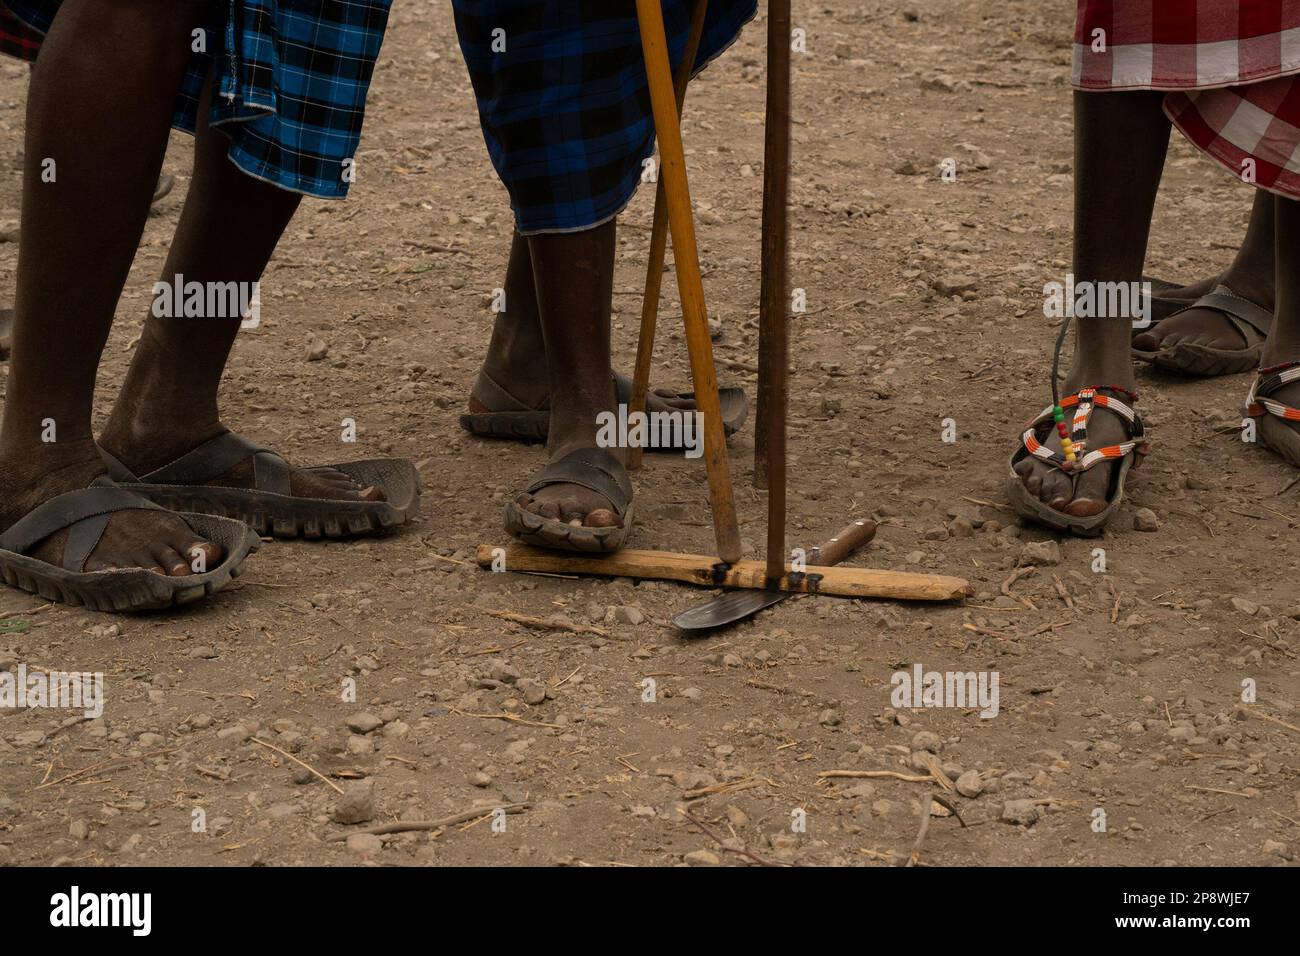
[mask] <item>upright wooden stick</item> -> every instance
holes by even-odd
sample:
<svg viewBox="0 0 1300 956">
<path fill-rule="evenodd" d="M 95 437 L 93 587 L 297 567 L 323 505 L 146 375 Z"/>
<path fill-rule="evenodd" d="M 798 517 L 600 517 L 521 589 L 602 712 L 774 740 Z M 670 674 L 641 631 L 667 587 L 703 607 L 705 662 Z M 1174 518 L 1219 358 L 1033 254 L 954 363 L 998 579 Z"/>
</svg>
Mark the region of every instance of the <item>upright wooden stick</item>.
<svg viewBox="0 0 1300 956">
<path fill-rule="evenodd" d="M 653 356 L 657 317 L 668 236 L 668 224 L 664 180 L 658 176 L 638 345 L 629 413 L 644 412 Z M 677 110 L 680 117 L 691 72 L 697 56 L 708 6 L 708 0 L 696 0 L 692 15 L 691 30 L 683 59 L 678 68 L 674 81 Z M 641 468 L 643 449 L 637 446 L 628 450 L 626 465 L 630 470 Z"/>
<path fill-rule="evenodd" d="M 767 68 L 768 78 L 766 111 L 758 389 L 756 424 L 755 484 L 768 487 L 768 507 L 766 561 L 769 580 L 777 580 L 783 572 L 785 560 L 786 484 L 786 418 L 788 403 L 788 326 L 787 322 L 788 282 L 788 206 L 790 155 L 790 58 L 791 24 L 790 0 L 769 0 Z"/>
<path fill-rule="evenodd" d="M 730 565 L 740 560 L 741 549 L 706 311 L 684 154 L 660 0 L 636 0 L 644 58 L 661 156 L 661 176 L 663 180 L 680 297 L 697 407 L 703 417 L 705 457 L 718 558 Z"/>
</svg>

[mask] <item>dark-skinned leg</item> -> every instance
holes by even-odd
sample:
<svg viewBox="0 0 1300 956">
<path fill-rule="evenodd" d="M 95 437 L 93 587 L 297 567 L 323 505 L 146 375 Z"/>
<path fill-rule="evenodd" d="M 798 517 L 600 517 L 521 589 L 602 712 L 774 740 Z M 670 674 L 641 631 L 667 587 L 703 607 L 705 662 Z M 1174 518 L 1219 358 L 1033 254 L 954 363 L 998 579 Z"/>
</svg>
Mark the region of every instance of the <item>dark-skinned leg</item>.
<svg viewBox="0 0 1300 956">
<path fill-rule="evenodd" d="M 483 363 L 485 373 L 515 398 L 531 408 L 538 408 L 551 392 L 547 370 L 536 358 L 545 353 L 545 343 L 537 301 L 537 295 L 529 240 L 515 233 L 512 238 L 504 286 L 505 310 L 496 314 L 490 345 Z M 668 388 L 652 389 L 647 397 L 647 411 L 694 410 L 694 401 L 680 398 Z M 491 411 L 471 396 L 469 407 L 471 414 Z"/>
<path fill-rule="evenodd" d="M 614 393 L 610 370 L 610 325 L 616 224 L 612 221 L 592 229 L 569 234 L 548 234 L 528 237 L 552 399 L 548 451 L 553 461 L 579 448 L 597 447 L 597 414 L 613 407 Z M 544 517 L 599 527 L 614 527 L 620 523 L 605 497 L 577 485 L 559 484 L 540 489 L 535 495 L 520 495 L 518 504 Z"/>
<path fill-rule="evenodd" d="M 1275 242 L 1275 206 L 1273 194 L 1257 190 L 1246 236 L 1227 271 L 1207 284 L 1211 287 L 1221 284 L 1227 285 L 1234 293 L 1271 312 L 1274 304 Z M 1182 341 L 1223 349 L 1241 349 L 1246 347 L 1245 339 L 1233 324 L 1217 310 L 1193 308 L 1171 317 L 1134 337 L 1133 345 L 1148 352 L 1172 346 Z M 1166 293 L 1172 296 L 1184 297 L 1184 290 Z M 1212 290 L 1205 288 L 1193 294 L 1202 295 Z"/>
<path fill-rule="evenodd" d="M 1266 368 L 1300 360 L 1300 202 L 1260 191 L 1260 195 L 1276 204 L 1276 271 L 1277 299 L 1274 325 L 1262 351 L 1261 366 Z M 1276 390 L 1271 396 L 1292 407 L 1300 407 L 1300 382 L 1292 382 Z M 1296 423 L 1274 419 L 1287 427 L 1296 428 Z"/>
<path fill-rule="evenodd" d="M 146 220 L 166 148 L 175 98 L 188 60 L 191 30 L 203 20 L 205 0 L 65 0 L 45 41 L 29 92 L 22 215 L 13 350 L 0 438 L 0 528 L 5 528 L 48 498 L 85 487 L 105 470 L 91 435 L 91 410 L 98 363 Z M 166 513 L 133 510 L 115 514 L 85 566 L 88 571 L 137 566 L 175 574 L 189 573 L 191 549 L 202 547 L 208 568 L 220 562 L 220 548 L 201 541 L 181 518 Z M 31 551 L 33 557 L 57 564 L 67 533 L 59 532 Z"/>
<path fill-rule="evenodd" d="M 125 381 L 99 443 L 139 475 L 173 461 L 205 441 L 226 431 L 218 411 L 218 388 L 241 322 L 238 317 L 162 317 L 149 315 Z M 206 103 L 200 105 L 193 179 L 161 279 L 169 286 L 179 274 L 186 282 L 249 283 L 258 282 L 282 234 L 298 208 L 301 197 L 244 174 L 227 159 L 228 137 L 206 125 Z M 299 497 L 382 500 L 382 492 L 373 488 L 362 490 L 341 471 L 292 469 L 290 476 L 291 492 Z M 254 479 L 251 459 L 210 484 L 251 488 Z"/>
<path fill-rule="evenodd" d="M 1075 126 L 1075 198 L 1073 266 L 1076 282 L 1139 282 L 1155 203 L 1171 126 L 1162 109 L 1162 94 L 1142 92 L 1102 93 L 1074 93 Z M 1063 394 L 1087 385 L 1111 385 L 1136 390 L 1130 354 L 1131 323 L 1121 318 L 1076 318 L 1076 345 L 1073 364 L 1062 389 Z M 1081 517 L 1104 511 L 1113 463 L 1101 464 L 1080 475 L 1075 486 L 1064 473 L 1030 456 L 1016 466 L 1029 491 L 1054 508 Z M 1126 434 L 1120 418 L 1102 408 L 1093 412 L 1088 438 L 1091 448 L 1125 441 Z M 1059 440 L 1053 431 L 1048 445 L 1059 451 Z"/>
<path fill-rule="evenodd" d="M 0 360 L 7 359 L 10 353 L 12 341 L 12 331 L 14 312 L 11 307 L 0 307 Z M 152 199 L 154 204 L 165 197 L 174 186 L 175 178 L 168 174 L 161 174 Z M 35 63 L 31 63 L 31 69 L 34 70 Z"/>
</svg>

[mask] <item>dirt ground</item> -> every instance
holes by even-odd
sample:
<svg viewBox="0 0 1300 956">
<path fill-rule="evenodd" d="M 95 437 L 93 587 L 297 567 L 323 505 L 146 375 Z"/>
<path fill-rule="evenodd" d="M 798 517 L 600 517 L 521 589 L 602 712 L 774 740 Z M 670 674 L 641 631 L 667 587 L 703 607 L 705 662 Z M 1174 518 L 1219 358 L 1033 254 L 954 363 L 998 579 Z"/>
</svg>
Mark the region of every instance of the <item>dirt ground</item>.
<svg viewBox="0 0 1300 956">
<path fill-rule="evenodd" d="M 964 575 L 976 590 L 965 606 L 794 599 L 712 639 L 684 641 L 669 619 L 709 593 L 679 585 L 486 573 L 471 565 L 476 544 L 502 543 L 501 502 L 543 463 L 541 449 L 470 439 L 456 425 L 492 325 L 488 298 L 502 280 L 512 218 L 483 146 L 447 3 L 398 0 L 374 87 L 355 189 L 347 203 L 306 202 L 264 279 L 262 327 L 243 333 L 224 384 L 226 422 L 306 464 L 394 454 L 416 459 L 425 484 L 423 518 L 403 534 L 353 543 L 266 543 L 230 590 L 183 612 L 121 619 L 0 593 L 0 617 L 22 621 L 0 637 L 0 667 L 105 672 L 107 707 L 96 721 L 60 710 L 0 711 L 0 862 L 14 864 L 409 864 L 754 865 L 755 859 L 818 865 L 884 865 L 905 859 L 919 830 L 926 750 L 974 796 L 946 795 L 962 817 L 934 816 L 919 859 L 924 865 L 1288 864 L 1300 843 L 1297 537 L 1300 503 L 1295 470 L 1238 437 L 1247 376 L 1187 382 L 1139 373 L 1155 452 L 1131 482 L 1127 508 L 1101 541 L 1066 540 L 1016 523 L 1002 492 L 1007 456 L 1023 421 L 1046 403 L 1052 322 L 1042 315 L 1042 286 L 1069 271 L 1071 203 L 1070 1 L 796 4 L 808 51 L 797 55 L 792 280 L 809 301 L 793 326 L 790 546 L 809 548 L 859 514 L 881 519 L 880 534 L 853 564 Z M 685 133 L 723 382 L 754 388 L 762 159 L 763 19 L 691 87 Z M 1243 234 L 1252 196 L 1244 187 L 1176 141 L 1154 224 L 1150 271 L 1184 281 L 1217 272 Z M 708 553 L 712 539 L 702 463 L 658 455 L 639 473 L 637 546 Z M 178 135 L 167 166 L 182 182 L 153 215 L 105 357 L 97 404 L 106 413 L 128 360 L 183 199 L 190 144 Z M 1000 710 L 891 708 L 891 675 L 919 664 L 926 670 L 998 672 Z M 643 189 L 620 222 L 615 328 L 622 365 L 630 367 L 653 196 Z M 0 64 L 0 222 L 16 225 L 26 70 Z M 752 422 L 731 443 L 746 552 L 763 547 L 764 495 L 752 488 Z M 666 284 L 657 382 L 687 384 L 672 281 Z M 373 823 L 435 819 L 522 802 L 518 812 L 422 831 L 340 840 Z M 17 246 L 0 242 L 0 298 L 10 298 Z M 902 776 L 819 779 L 829 770 L 893 771 Z M 544 630 L 504 621 L 500 611 L 553 620 Z M 1137 508 L 1154 510 L 1156 531 L 1134 529 Z M 329 346 L 324 361 L 307 361 L 310 336 Z M 341 443 L 342 419 L 356 419 L 358 443 Z M 942 182 L 939 164 L 956 158 L 957 182 Z"/>
</svg>

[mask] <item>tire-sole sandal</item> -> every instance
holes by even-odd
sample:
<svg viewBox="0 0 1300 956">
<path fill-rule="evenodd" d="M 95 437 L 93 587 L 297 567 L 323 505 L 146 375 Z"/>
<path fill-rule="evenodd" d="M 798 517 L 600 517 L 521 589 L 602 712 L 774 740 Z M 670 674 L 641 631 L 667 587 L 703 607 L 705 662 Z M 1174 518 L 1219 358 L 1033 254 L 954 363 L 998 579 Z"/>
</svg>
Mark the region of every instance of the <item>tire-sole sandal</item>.
<svg viewBox="0 0 1300 956">
<path fill-rule="evenodd" d="M 209 515 L 178 514 L 197 536 L 224 549 L 223 562 L 208 571 L 181 576 L 162 575 L 143 568 L 88 572 L 83 570 L 114 513 L 129 510 L 166 510 L 137 494 L 117 486 L 108 478 L 100 478 L 87 488 L 59 495 L 38 506 L 0 535 L 0 575 L 7 584 L 48 600 L 106 612 L 134 612 L 161 609 L 193 602 L 218 591 L 240 574 L 243 560 L 261 545 L 257 535 L 242 522 Z M 63 530 L 68 531 L 60 567 L 32 557 L 25 552 L 51 535 Z"/>
<path fill-rule="evenodd" d="M 481 370 L 471 393 L 472 398 L 490 411 L 460 415 L 457 421 L 463 429 L 475 436 L 541 444 L 547 440 L 550 418 L 549 401 L 545 399 L 539 407 L 527 406 Z M 735 434 L 746 422 L 748 411 L 747 396 L 742 388 L 729 387 L 718 389 L 725 438 Z M 624 375 L 614 374 L 616 401 L 624 405 L 630 404 L 632 381 Z M 653 452 L 685 451 L 683 445 L 661 445 L 644 449 Z M 694 400 L 694 392 L 681 392 L 671 397 L 683 400 Z"/>
<path fill-rule="evenodd" d="M 1009 460 L 1008 494 L 1017 514 L 1056 530 L 1086 537 L 1097 536 L 1121 506 L 1127 474 L 1150 449 L 1141 420 L 1129 405 L 1104 392 L 1121 390 L 1109 387 L 1084 387 L 1061 401 L 1062 412 L 1075 409 L 1069 430 L 1075 459 L 1072 463 L 1060 452 L 1052 450 L 1044 443 L 1052 431 L 1063 431 L 1064 421 L 1056 418 L 1055 409 L 1049 406 L 1028 425 L 1021 438 L 1021 443 Z M 1027 456 L 1033 456 L 1064 472 L 1072 478 L 1104 462 L 1118 460 L 1107 498 L 1107 508 L 1094 516 L 1075 516 L 1057 510 L 1030 493 L 1014 467 Z M 1129 441 L 1089 451 L 1087 445 L 1087 428 L 1093 411 L 1098 407 L 1108 409 L 1126 423 Z"/>
<path fill-rule="evenodd" d="M 138 477 L 121 462 L 101 447 L 111 477 L 122 487 L 139 494 L 167 509 L 233 518 L 251 526 L 258 535 L 280 538 L 344 538 L 376 533 L 406 523 L 419 513 L 419 476 L 411 462 L 399 459 L 374 459 L 324 466 L 346 474 L 362 487 L 375 486 L 384 490 L 387 501 L 301 498 L 290 494 L 290 467 L 281 456 L 233 432 L 226 432 L 200 445 L 169 464 Z M 234 467 L 252 459 L 255 488 L 238 488 L 204 484 L 229 473 Z"/>
<path fill-rule="evenodd" d="M 1290 464 L 1300 467 L 1300 431 L 1284 423 L 1293 422 L 1300 427 L 1300 410 L 1281 402 L 1271 397 L 1278 388 L 1300 379 L 1300 362 L 1293 362 L 1260 370 L 1252 386 L 1244 407 L 1246 415 L 1257 420 L 1257 438 Z"/>
<path fill-rule="evenodd" d="M 505 505 L 505 530 L 526 543 L 544 548 L 587 553 L 609 553 L 621 549 L 631 532 L 633 520 L 632 486 L 622 463 L 606 449 L 583 447 L 546 466 L 525 490 L 529 495 L 554 484 L 574 484 L 604 496 L 620 520 L 620 526 L 600 528 L 572 525 L 562 520 L 546 518 L 529 511 L 511 500 Z"/>
<path fill-rule="evenodd" d="M 1163 370 L 1199 377 L 1213 377 L 1250 371 L 1258 366 L 1264 342 L 1268 335 L 1273 321 L 1272 313 L 1238 295 L 1225 285 L 1219 284 L 1209 293 L 1188 306 L 1173 313 L 1169 318 L 1193 309 L 1207 309 L 1222 314 L 1242 336 L 1247 346 L 1241 349 L 1224 349 L 1182 341 L 1153 351 L 1132 348 L 1133 356 Z"/>
</svg>

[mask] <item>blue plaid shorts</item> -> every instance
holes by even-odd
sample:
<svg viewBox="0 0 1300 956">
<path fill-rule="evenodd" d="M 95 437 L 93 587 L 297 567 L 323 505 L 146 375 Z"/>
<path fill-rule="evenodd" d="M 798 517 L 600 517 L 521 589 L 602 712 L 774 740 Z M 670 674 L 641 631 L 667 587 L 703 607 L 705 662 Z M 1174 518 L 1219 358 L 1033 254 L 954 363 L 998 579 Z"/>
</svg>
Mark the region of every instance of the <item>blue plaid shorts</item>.
<svg viewBox="0 0 1300 956">
<path fill-rule="evenodd" d="M 230 137 L 229 158 L 245 173 L 285 189 L 324 198 L 343 198 L 348 192 L 363 122 L 366 96 L 385 32 L 392 0 L 212 0 L 213 17 L 206 29 L 205 53 L 194 53 L 179 94 L 172 126 L 192 134 L 196 130 L 199 103 L 205 81 L 214 83 L 208 122 Z M 0 0 L 23 22 L 43 35 L 50 29 L 62 0 Z"/>
<path fill-rule="evenodd" d="M 654 149 L 654 128 L 634 0 L 452 0 L 461 50 L 468 68 L 491 161 L 509 193 L 520 234 L 582 230 L 598 225 L 617 215 L 631 199 L 641 179 L 643 162 Z M 756 12 L 757 0 L 711 0 L 695 68 L 696 72 L 725 50 Z M 692 0 L 661 0 L 672 61 L 679 64 L 688 39 Z"/>
</svg>

